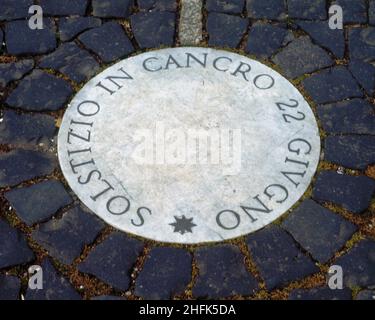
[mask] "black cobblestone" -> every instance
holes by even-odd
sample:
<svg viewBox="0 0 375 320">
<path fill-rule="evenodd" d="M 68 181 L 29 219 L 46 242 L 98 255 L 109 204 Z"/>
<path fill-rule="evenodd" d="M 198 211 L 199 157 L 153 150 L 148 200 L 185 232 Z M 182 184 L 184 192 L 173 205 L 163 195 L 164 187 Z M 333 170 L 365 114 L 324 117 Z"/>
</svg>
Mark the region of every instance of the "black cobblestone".
<svg viewBox="0 0 375 320">
<path fill-rule="evenodd" d="M 318 201 L 322 201 L 331 202 L 341 206 L 346 209 L 354 213 L 360 213 L 366 210 L 369 206 L 375 190 L 375 181 L 365 176 L 351 176 L 343 174 L 340 174 L 334 171 L 322 171 L 318 174 L 313 191 L 313 198 Z"/>
<path fill-rule="evenodd" d="M 192 266 L 191 268 L 192 259 L 191 255 L 187 250 L 175 248 L 158 247 L 152 249 L 146 261 L 142 270 L 136 280 L 135 289 L 135 295 L 148 299 L 156 300 L 165 299 L 169 299 L 178 294 L 183 293 L 191 279 Z"/>
<path fill-rule="evenodd" d="M 308 37 L 299 37 L 290 43 L 277 54 L 272 59 L 275 64 L 279 65 L 287 77 L 292 78 L 296 78 L 306 73 L 310 73 L 332 65 L 333 61 L 327 53 L 323 49 L 316 45 L 314 45 Z"/>
<path fill-rule="evenodd" d="M 18 231 L 10 226 L 7 222 L 0 218 L 0 268 L 4 268 L 27 263 L 31 262 L 35 258 L 34 254 L 29 247 L 23 234 Z"/>
<path fill-rule="evenodd" d="M 98 17 L 111 18 L 128 18 L 130 14 L 132 6 L 134 5 L 134 0 L 92 0 L 93 15 Z"/>
<path fill-rule="evenodd" d="M 212 12 L 220 12 L 225 13 L 238 14 L 242 13 L 245 4 L 245 0 L 207 0 L 206 3 L 206 7 L 207 11 Z"/>
<path fill-rule="evenodd" d="M 21 283 L 20 279 L 14 276 L 12 276 L 0 275 L 0 299 L 1 301 L 6 300 L 18 300 L 19 298 L 19 294 L 21 287 Z"/>
<path fill-rule="evenodd" d="M 170 11 L 176 11 L 177 9 L 177 1 L 175 0 L 138 0 L 137 2 L 140 10 L 151 10 Z"/>
<path fill-rule="evenodd" d="M 310 0 L 288 0 L 288 11 L 289 17 L 293 18 L 313 20 L 325 20 L 327 17 L 327 13 L 326 0 L 314 0 L 314 3 Z"/>
<path fill-rule="evenodd" d="M 23 60 L 16 62 L 10 63 L 0 64 L 0 87 L 6 87 L 10 82 L 21 79 L 24 75 L 32 70 L 34 66 L 34 61 L 30 59 L 25 59 L 27 60 Z"/>
<path fill-rule="evenodd" d="M 55 33 L 55 28 L 52 20 L 45 18 L 43 21 L 43 29 L 31 30 L 28 25 L 28 21 L 24 20 L 14 21 L 6 23 L 5 28 L 5 39 L 7 52 L 12 55 L 24 55 L 29 54 L 33 55 L 46 53 L 55 49 L 57 44 Z"/>
<path fill-rule="evenodd" d="M 136 40 L 138 44 L 141 48 L 157 48 L 161 46 L 172 46 L 174 41 L 175 27 L 175 14 L 171 12 L 163 11 L 152 11 L 150 12 L 141 12 L 137 14 L 131 16 L 131 24 L 133 33 Z"/>
<path fill-rule="evenodd" d="M 243 36 L 247 29 L 248 23 L 247 19 L 236 16 L 226 14 L 218 13 L 209 13 L 207 21 L 207 31 L 209 35 L 209 39 L 208 42 L 210 46 L 227 47 L 234 48 L 238 46 Z"/>
<path fill-rule="evenodd" d="M 61 18 L 59 21 L 59 36 L 61 41 L 69 41 L 82 32 L 86 30 L 101 26 L 101 20 L 97 18 L 91 17 L 70 17 L 66 18 Z"/>
<path fill-rule="evenodd" d="M 327 161 L 349 168 L 361 170 L 365 170 L 370 165 L 375 163 L 375 136 L 361 136 L 330 136 L 326 138 L 325 143 L 324 156 Z"/>
<path fill-rule="evenodd" d="M 50 68 L 59 71 L 74 81 L 80 83 L 92 77 L 99 69 L 99 65 L 96 61 L 88 52 L 84 50 L 79 48 L 74 42 L 63 44 L 54 52 L 42 58 L 39 66 L 42 68 Z"/>
<path fill-rule="evenodd" d="M 345 66 L 337 66 L 330 69 L 321 71 L 302 81 L 303 85 L 315 102 L 320 104 L 340 101 L 349 98 L 362 97 L 363 94 L 354 78 Z"/>
<path fill-rule="evenodd" d="M 38 222 L 48 219 L 63 207 L 71 203 L 72 199 L 66 191 L 63 185 L 58 180 L 50 180 L 26 187 L 14 189 L 5 193 L 5 197 L 15 209 L 17 214 L 20 218 L 23 221 L 28 225 L 32 225 Z"/>
<path fill-rule="evenodd" d="M 222 245 L 214 247 L 198 249 L 195 253 L 199 274 L 193 288 L 193 296 L 212 299 L 217 298 L 222 298 L 237 295 L 253 295 L 258 288 L 258 284 L 255 278 L 246 269 L 244 262 L 244 257 L 238 248 L 232 245 Z"/>
<path fill-rule="evenodd" d="M 333 104 L 318 106 L 317 111 L 324 130 L 329 133 L 338 134 L 336 133 L 369 134 L 375 135 L 375 116 L 372 105 L 368 101 L 360 99 L 353 99 L 351 100 L 345 101 Z"/>
<path fill-rule="evenodd" d="M 328 287 L 318 287 L 320 288 L 304 289 L 296 289 L 291 292 L 289 296 L 289 300 L 352 300 L 352 294 L 350 289 L 346 288 L 343 289 L 333 290 Z"/>
<path fill-rule="evenodd" d="M 284 286 L 290 282 L 302 279 L 307 276 L 319 271 L 311 259 L 304 255 L 296 245 L 292 237 L 279 227 L 275 226 L 271 226 L 248 236 L 247 242 L 251 256 L 255 262 L 258 269 L 266 284 L 268 290 L 272 290 Z"/>
<path fill-rule="evenodd" d="M 4 154 L 0 154 L 0 187 L 13 186 L 27 180 L 49 174 L 55 169 L 56 161 L 52 155 L 45 153 L 33 151 L 17 149 Z"/>
<path fill-rule="evenodd" d="M 313 258 L 322 263 L 324 263 L 328 260 L 339 250 L 340 250 L 356 231 L 357 227 L 340 216 L 322 207 L 312 200 L 305 200 L 300 206 L 291 213 L 283 223 L 282 227 L 287 230 L 302 247 L 311 254 Z M 315 237 L 318 233 L 319 237 Z"/>
<path fill-rule="evenodd" d="M 130 284 L 130 274 L 131 270 L 143 248 L 143 244 L 139 241 L 128 237 L 124 234 L 116 232 L 109 236 L 106 240 L 97 246 L 90 253 L 86 259 L 78 265 L 78 270 L 84 273 L 91 274 L 113 287 L 124 291 L 128 289 Z"/>
<path fill-rule="evenodd" d="M 91 50 L 95 53 L 106 63 L 112 62 L 118 59 L 123 58 L 134 50 L 132 45 L 129 39 L 126 35 L 124 30 L 118 23 L 112 22 L 108 22 L 100 27 L 89 30 L 85 32 L 79 36 L 79 40 L 83 43 L 85 47 Z"/>
<path fill-rule="evenodd" d="M 65 1 L 57 0 L 38 0 L 41 6 L 45 15 L 59 16 L 72 15 L 85 15 L 88 4 L 88 0 L 63 0 Z"/>
<path fill-rule="evenodd" d="M 247 0 L 247 11 L 249 18 L 260 19 L 280 20 L 286 18 L 286 8 L 284 0 Z"/>
<path fill-rule="evenodd" d="M 54 118 L 48 115 L 32 114 L 33 115 L 25 114 L 18 114 L 11 110 L 5 110 L 3 114 L 2 120 L 0 123 L 0 144 L 8 144 L 19 145 L 30 144 L 34 145 L 42 143 L 49 145 L 51 140 L 54 136 L 55 131 L 56 131 Z"/>
</svg>

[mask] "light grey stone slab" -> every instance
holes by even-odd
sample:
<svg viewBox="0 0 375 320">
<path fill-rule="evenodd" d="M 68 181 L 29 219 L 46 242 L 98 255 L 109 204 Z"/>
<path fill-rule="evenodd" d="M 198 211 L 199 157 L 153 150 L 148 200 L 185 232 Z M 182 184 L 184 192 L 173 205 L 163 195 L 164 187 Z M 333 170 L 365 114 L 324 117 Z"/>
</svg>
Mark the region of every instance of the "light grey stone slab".
<svg viewBox="0 0 375 320">
<path fill-rule="evenodd" d="M 75 96 L 64 115 L 58 138 L 58 155 L 62 170 L 70 186 L 86 206 L 111 225 L 121 230 L 154 240 L 178 243 L 195 243 L 225 240 L 253 232 L 272 222 L 289 209 L 305 192 L 316 170 L 320 153 L 320 138 L 314 114 L 302 95 L 289 81 L 270 68 L 254 60 L 230 52 L 205 48 L 186 47 L 151 51 L 123 60 L 107 69 L 88 82 Z"/>
<path fill-rule="evenodd" d="M 195 45 L 199 44 L 202 39 L 203 30 L 202 19 L 203 21 L 202 12 L 203 0 L 181 0 L 181 6 L 179 24 L 179 36 L 180 44 L 184 46 Z"/>
</svg>

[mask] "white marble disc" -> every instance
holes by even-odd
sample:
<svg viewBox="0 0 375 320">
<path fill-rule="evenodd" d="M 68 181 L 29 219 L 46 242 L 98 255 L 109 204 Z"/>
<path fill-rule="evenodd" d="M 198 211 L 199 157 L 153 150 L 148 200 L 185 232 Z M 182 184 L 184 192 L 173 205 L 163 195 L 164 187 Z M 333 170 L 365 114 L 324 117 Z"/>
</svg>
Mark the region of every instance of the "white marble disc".
<svg viewBox="0 0 375 320">
<path fill-rule="evenodd" d="M 267 66 L 243 56 L 220 50 L 186 47 L 151 51 L 123 60 L 100 73 L 83 87 L 74 98 L 65 113 L 58 137 L 58 152 L 61 168 L 70 186 L 84 204 L 109 224 L 122 231 L 158 241 L 180 243 L 195 243 L 225 240 L 253 232 L 277 219 L 299 200 L 307 188 L 316 170 L 320 153 L 320 138 L 314 114 L 302 95 L 289 81 Z"/>
</svg>

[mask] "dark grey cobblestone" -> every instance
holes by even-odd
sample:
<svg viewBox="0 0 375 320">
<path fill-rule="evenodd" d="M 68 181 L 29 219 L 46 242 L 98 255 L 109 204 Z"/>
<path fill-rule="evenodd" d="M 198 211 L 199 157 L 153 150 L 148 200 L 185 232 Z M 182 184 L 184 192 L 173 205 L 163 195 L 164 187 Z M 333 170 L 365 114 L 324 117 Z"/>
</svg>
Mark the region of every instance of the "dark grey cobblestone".
<svg viewBox="0 0 375 320">
<path fill-rule="evenodd" d="M 345 51 L 345 41 L 344 34 L 343 30 L 337 29 L 333 30 L 327 27 L 328 21 L 296 21 L 297 25 L 304 31 L 313 39 L 315 43 L 329 50 L 338 58 L 343 58 Z"/>
<path fill-rule="evenodd" d="M 375 240 L 365 239 L 356 244 L 349 252 L 342 256 L 338 258 L 335 262 L 336 265 L 340 265 L 344 271 L 344 284 L 349 287 L 355 287 L 366 288 L 375 287 Z"/>
<path fill-rule="evenodd" d="M 288 13 L 291 18 L 305 19 L 312 20 L 325 20 L 327 17 L 327 13 L 326 0 L 313 0 L 315 1 L 307 0 L 288 0 Z"/>
<path fill-rule="evenodd" d="M 243 10 L 245 4 L 245 0 L 207 0 L 206 3 L 206 7 L 207 11 L 212 12 L 218 12 L 236 14 L 241 14 Z"/>
<path fill-rule="evenodd" d="M 175 25 L 175 14 L 171 12 L 163 11 L 152 11 L 150 12 L 141 12 L 131 16 L 131 24 L 133 33 L 138 44 L 141 48 L 156 48 L 160 46 L 172 46 L 174 41 Z"/>
<path fill-rule="evenodd" d="M 92 243 L 96 238 L 104 227 L 104 223 L 96 217 L 84 211 L 80 207 L 76 207 L 63 214 L 62 219 L 54 219 L 39 226 L 32 234 L 32 238 L 49 252 L 50 255 L 65 264 L 71 264 L 81 253 L 85 245 Z"/>
<path fill-rule="evenodd" d="M 32 70 L 34 66 L 34 61 L 30 59 L 25 59 L 27 60 L 21 60 L 17 62 L 10 63 L 0 64 L 0 87 L 6 87 L 10 82 L 21 79 L 24 75 Z"/>
<path fill-rule="evenodd" d="M 29 28 L 27 20 L 14 21 L 6 23 L 5 28 L 5 39 L 7 52 L 12 55 L 24 55 L 29 54 L 33 55 L 46 53 L 56 49 L 57 43 L 55 33 L 55 27 L 52 20 L 45 18 L 43 22 L 43 29 L 39 30 L 33 30 Z"/>
<path fill-rule="evenodd" d="M 209 13 L 207 21 L 207 31 L 209 35 L 209 40 L 208 42 L 210 46 L 227 47 L 234 48 L 238 46 L 247 29 L 248 23 L 247 19 L 236 16 L 226 14 L 218 13 Z"/>
<path fill-rule="evenodd" d="M 0 123 L 0 144 L 8 144 L 19 145 L 30 144 L 34 145 L 42 143 L 46 145 L 50 144 L 56 130 L 54 118 L 48 115 L 34 114 L 18 114 L 11 110 L 4 110 L 2 120 Z"/>
<path fill-rule="evenodd" d="M 52 155 L 46 153 L 26 150 L 17 149 L 4 154 L 0 154 L 0 187 L 13 186 L 30 179 L 46 175 L 51 174 L 57 165 L 56 160 Z"/>
<path fill-rule="evenodd" d="M 337 0 L 332 3 L 332 4 L 336 4 L 341 6 L 343 10 L 343 21 L 345 24 L 350 23 L 366 23 L 367 21 L 367 7 L 366 0 Z"/>
<path fill-rule="evenodd" d="M 61 41 L 69 41 L 79 34 L 84 31 L 92 28 L 101 26 L 102 22 L 99 18 L 89 17 L 68 17 L 66 18 L 61 18 L 59 21 L 59 36 Z"/>
<path fill-rule="evenodd" d="M 160 247 L 158 247 L 151 250 L 142 270 L 136 280 L 135 291 L 135 295 L 139 296 L 145 299 L 169 299 L 177 294 L 181 294 L 185 290 L 191 279 L 192 265 L 192 257 L 190 253 L 184 249 Z"/>
<path fill-rule="evenodd" d="M 354 28 L 349 31 L 349 52 L 351 60 L 357 59 L 361 60 L 370 61 L 374 58 L 375 54 L 375 27 L 368 27 L 366 28 Z"/>
<path fill-rule="evenodd" d="M 351 290 L 347 288 L 335 290 L 333 290 L 328 287 L 318 287 L 320 288 L 304 289 L 296 289 L 291 292 L 289 296 L 289 300 L 352 300 L 352 294 Z"/>
<path fill-rule="evenodd" d="M 93 15 L 98 17 L 113 18 L 128 18 L 130 14 L 132 6 L 134 5 L 134 0 L 92 0 Z"/>
<path fill-rule="evenodd" d="M 11 107 L 19 108 L 24 110 L 33 111 L 42 111 L 49 110 L 54 111 L 63 108 L 73 92 L 71 85 L 67 81 L 43 71 L 37 69 L 20 81 L 17 87 L 9 95 L 5 102 Z"/>
<path fill-rule="evenodd" d="M 299 37 L 290 43 L 276 55 L 272 59 L 274 63 L 280 66 L 286 76 L 290 78 L 296 78 L 306 73 L 311 73 L 318 70 L 332 65 L 333 61 L 327 53 L 323 49 L 316 45 L 314 45 L 308 37 Z"/>
<path fill-rule="evenodd" d="M 281 20 L 286 17 L 286 8 L 284 0 L 247 0 L 247 13 L 250 18 L 259 19 Z"/>
<path fill-rule="evenodd" d="M 31 5 L 33 5 L 34 1 L 32 0 L 0 0 L 0 21 L 3 20 L 12 20 L 29 17 L 28 16 L 28 10 Z"/>
<path fill-rule="evenodd" d="M 313 199 L 320 201 L 325 201 L 334 203 L 354 213 L 360 213 L 366 210 L 369 206 L 375 190 L 375 180 L 372 179 L 365 176 L 351 176 L 343 174 L 340 174 L 334 171 L 321 171 L 318 175 L 313 190 Z"/>
<path fill-rule="evenodd" d="M 0 218 L 0 268 L 5 268 L 27 263 L 32 261 L 35 258 L 34 254 L 28 245 L 24 236 L 24 235 L 17 230 L 11 227 L 7 222 Z"/>
<path fill-rule="evenodd" d="M 43 289 L 35 290 L 27 289 L 25 300 L 81 300 L 81 296 L 77 293 L 69 281 L 58 273 L 51 263 L 49 259 L 45 259 L 40 265 L 43 271 Z"/>
<path fill-rule="evenodd" d="M 88 52 L 84 50 L 79 48 L 74 42 L 70 42 L 61 45 L 57 50 L 50 54 L 42 58 L 39 65 L 42 68 L 50 68 L 59 71 L 74 81 L 80 83 L 90 78 L 96 74 L 99 69 L 99 65 L 96 61 Z"/>
<path fill-rule="evenodd" d="M 336 66 L 330 69 L 321 71 L 309 77 L 302 82 L 307 92 L 308 92 L 315 102 L 321 104 L 339 101 L 349 98 L 362 97 L 363 95 L 362 91 L 353 77 L 346 67 L 342 66 Z"/>
<path fill-rule="evenodd" d="M 333 104 L 318 106 L 317 111 L 324 130 L 329 133 L 338 134 L 336 133 L 369 134 L 375 135 L 375 115 L 373 111 L 373 106 L 368 101 L 360 99 L 353 99 L 351 100 L 345 101 Z"/>
<path fill-rule="evenodd" d="M 50 218 L 60 209 L 73 201 L 72 199 L 66 191 L 63 185 L 58 180 L 50 180 L 25 187 L 14 189 L 5 193 L 5 196 L 15 210 L 20 219 L 30 226 L 38 222 L 40 222 Z"/>
<path fill-rule="evenodd" d="M 364 89 L 368 95 L 372 96 L 375 92 L 375 66 L 369 63 L 359 60 L 352 60 L 349 65 L 349 69 L 350 71 L 358 82 Z"/>
<path fill-rule="evenodd" d="M 176 11 L 177 9 L 177 1 L 175 0 L 138 0 L 138 6 L 140 10 L 151 10 L 170 11 Z"/>
<path fill-rule="evenodd" d="M 369 9 L 368 13 L 369 17 L 369 22 L 370 24 L 375 26 L 375 1 L 373 0 L 369 0 Z"/>
<path fill-rule="evenodd" d="M 273 25 L 261 22 L 256 22 L 258 23 L 253 24 L 250 29 L 246 47 L 245 49 L 247 53 L 252 54 L 259 58 L 264 59 L 268 58 L 276 52 L 283 44 L 288 34 L 288 31 L 280 25 L 280 26 Z"/>
<path fill-rule="evenodd" d="M 79 40 L 83 43 L 85 47 L 91 50 L 95 53 L 106 63 L 112 62 L 120 58 L 123 58 L 134 50 L 132 43 L 126 35 L 121 25 L 115 22 L 108 22 L 100 27 L 89 30 L 85 32 L 79 36 Z"/>
<path fill-rule="evenodd" d="M 91 300 L 108 301 L 122 300 L 126 300 L 125 297 L 115 296 L 107 296 L 101 295 L 103 296 L 96 296 L 90 299 Z"/>
<path fill-rule="evenodd" d="M 193 296 L 198 297 L 207 298 L 211 299 L 228 297 L 236 295 L 244 295 L 249 296 L 254 294 L 258 288 L 258 283 L 252 274 L 247 271 L 244 262 L 244 257 L 238 248 L 232 245 L 223 245 L 219 246 L 199 249 L 195 252 L 195 257 L 197 262 L 199 273 L 193 288 Z"/>
<path fill-rule="evenodd" d="M 21 283 L 20 279 L 14 276 L 12 276 L 0 275 L 0 300 L 18 300 L 21 287 Z"/>
<path fill-rule="evenodd" d="M 84 273 L 91 274 L 115 288 L 126 291 L 129 287 L 130 283 L 130 274 L 131 270 L 143 248 L 143 244 L 139 241 L 131 238 L 122 233 L 116 232 L 110 235 L 107 239 L 92 250 L 86 259 L 78 265 L 78 270 Z"/>
<path fill-rule="evenodd" d="M 252 257 L 260 273 L 266 284 L 268 290 L 282 287 L 293 281 L 299 280 L 319 271 L 318 267 L 314 263 L 310 258 L 304 255 L 294 242 L 293 238 L 278 226 L 271 226 L 248 236 L 247 243 Z"/>
<path fill-rule="evenodd" d="M 358 293 L 356 297 L 356 300 L 375 300 L 375 290 L 363 290 Z"/>
<path fill-rule="evenodd" d="M 330 136 L 325 139 L 324 159 L 328 161 L 349 168 L 361 170 L 365 170 L 370 165 L 375 163 L 375 136 L 364 136 Z"/>
<path fill-rule="evenodd" d="M 311 254 L 313 258 L 322 263 L 328 261 L 336 252 L 342 248 L 345 244 L 357 230 L 357 227 L 340 216 L 322 207 L 312 200 L 305 200 L 300 206 L 291 213 L 283 223 L 282 227 L 287 230 L 302 247 Z M 320 236 L 316 237 L 317 233 Z"/>
<path fill-rule="evenodd" d="M 39 3 L 43 9 L 45 15 L 50 15 L 54 16 L 77 15 L 85 15 L 86 11 L 89 1 L 87 0 L 63 0 L 65 1 L 57 0 L 39 0 Z"/>
</svg>

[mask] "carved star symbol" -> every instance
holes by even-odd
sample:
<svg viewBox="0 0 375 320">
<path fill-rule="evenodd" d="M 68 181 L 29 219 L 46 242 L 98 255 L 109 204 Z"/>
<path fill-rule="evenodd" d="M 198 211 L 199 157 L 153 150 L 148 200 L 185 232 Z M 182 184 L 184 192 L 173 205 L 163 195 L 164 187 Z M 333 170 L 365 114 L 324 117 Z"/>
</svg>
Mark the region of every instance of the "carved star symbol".
<svg viewBox="0 0 375 320">
<path fill-rule="evenodd" d="M 197 225 L 192 222 L 193 218 L 186 218 L 183 214 L 182 217 L 174 216 L 175 220 L 177 220 L 173 223 L 168 224 L 174 227 L 174 231 L 172 232 L 178 232 L 182 235 L 186 233 L 193 233 L 192 228 L 196 226 Z"/>
</svg>

